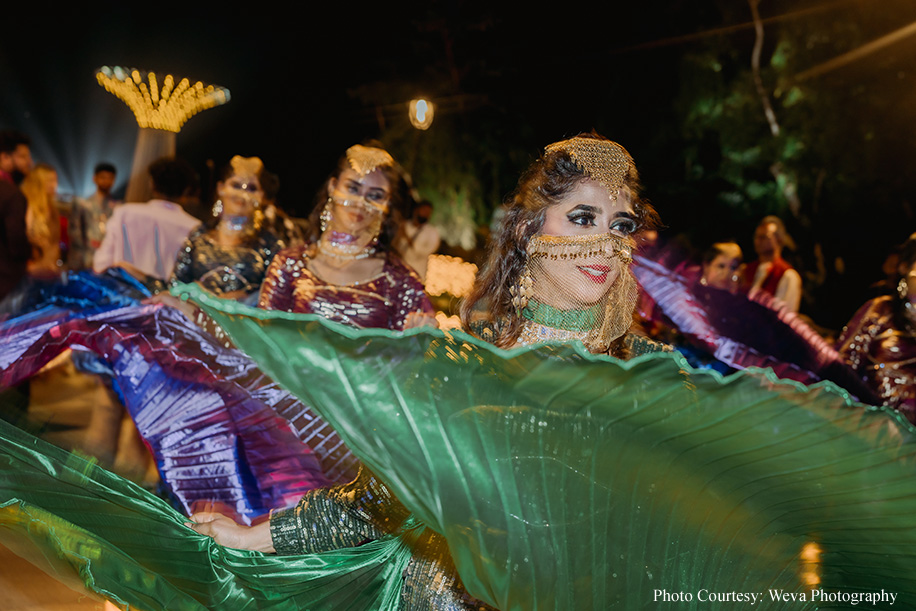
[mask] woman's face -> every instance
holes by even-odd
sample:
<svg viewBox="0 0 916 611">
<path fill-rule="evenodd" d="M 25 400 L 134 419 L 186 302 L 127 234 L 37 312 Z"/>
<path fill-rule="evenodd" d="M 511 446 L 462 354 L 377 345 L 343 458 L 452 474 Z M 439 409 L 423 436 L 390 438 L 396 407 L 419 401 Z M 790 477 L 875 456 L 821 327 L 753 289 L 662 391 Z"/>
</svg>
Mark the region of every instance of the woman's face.
<svg viewBox="0 0 916 611">
<path fill-rule="evenodd" d="M 328 186 L 330 200 L 329 204 L 330 219 L 321 238 L 332 244 L 350 248 L 363 248 L 369 245 L 377 236 L 387 212 L 391 194 L 391 188 L 385 175 L 379 169 L 361 177 L 356 171 L 348 168 L 336 178 L 332 178 Z"/>
<path fill-rule="evenodd" d="M 636 231 L 639 224 L 635 214 L 630 191 L 625 187 L 620 189 L 618 196 L 612 199 L 604 186 L 591 180 L 585 180 L 578 183 L 562 200 L 546 208 L 542 235 L 568 237 L 605 236 L 610 234 L 626 238 Z M 583 258 L 555 259 L 545 258 L 542 263 L 543 278 L 538 278 L 535 293 L 539 300 L 562 309 L 580 308 L 584 305 L 596 303 L 607 294 L 621 272 L 622 264 L 618 258 L 603 253 Z"/>
<path fill-rule="evenodd" d="M 217 184 L 217 191 L 223 206 L 223 215 L 234 217 L 252 217 L 263 196 L 258 177 L 256 175 L 234 174 L 226 180 Z"/>
<path fill-rule="evenodd" d="M 705 285 L 721 289 L 729 290 L 733 288 L 737 280 L 735 276 L 741 263 L 741 258 L 739 254 L 725 252 L 718 254 L 711 262 L 703 264 L 703 279 Z"/>
</svg>

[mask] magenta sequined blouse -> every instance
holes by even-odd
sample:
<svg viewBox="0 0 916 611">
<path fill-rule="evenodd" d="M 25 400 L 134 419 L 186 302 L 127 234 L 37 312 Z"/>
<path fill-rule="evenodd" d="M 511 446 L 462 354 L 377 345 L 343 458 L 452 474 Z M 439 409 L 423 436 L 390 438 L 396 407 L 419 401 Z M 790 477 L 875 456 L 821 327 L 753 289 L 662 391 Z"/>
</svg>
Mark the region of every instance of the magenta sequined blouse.
<svg viewBox="0 0 916 611">
<path fill-rule="evenodd" d="M 434 311 L 418 276 L 394 255 L 388 253 L 382 271 L 376 276 L 366 281 L 349 285 L 335 285 L 327 283 L 308 269 L 309 247 L 297 246 L 279 252 L 274 258 L 263 281 L 258 304 L 261 308 L 300 313 L 313 313 L 330 320 L 355 326 L 403 330 L 408 314 L 415 312 L 432 315 Z"/>
</svg>

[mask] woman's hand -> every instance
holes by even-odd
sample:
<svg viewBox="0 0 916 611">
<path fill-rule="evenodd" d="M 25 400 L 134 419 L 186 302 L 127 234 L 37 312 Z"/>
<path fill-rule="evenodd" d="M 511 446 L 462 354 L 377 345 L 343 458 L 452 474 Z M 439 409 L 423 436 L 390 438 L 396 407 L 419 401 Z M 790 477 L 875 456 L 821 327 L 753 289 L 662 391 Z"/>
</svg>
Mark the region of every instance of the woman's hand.
<svg viewBox="0 0 916 611">
<path fill-rule="evenodd" d="M 425 326 L 429 326 L 437 329 L 439 326 L 438 322 L 434 315 L 427 314 L 417 311 L 408 314 L 405 320 L 404 326 L 404 330 Z"/>
<path fill-rule="evenodd" d="M 213 538 L 216 543 L 226 547 L 271 553 L 275 551 L 272 542 L 269 525 L 269 521 L 250 527 L 238 524 L 230 518 L 220 513 L 203 511 L 192 514 L 185 524 L 200 534 Z"/>
<path fill-rule="evenodd" d="M 196 321 L 199 311 L 197 307 L 192 302 L 184 300 L 167 293 L 160 293 L 142 301 L 145 304 L 161 304 L 175 308 L 182 312 L 192 321 Z"/>
</svg>

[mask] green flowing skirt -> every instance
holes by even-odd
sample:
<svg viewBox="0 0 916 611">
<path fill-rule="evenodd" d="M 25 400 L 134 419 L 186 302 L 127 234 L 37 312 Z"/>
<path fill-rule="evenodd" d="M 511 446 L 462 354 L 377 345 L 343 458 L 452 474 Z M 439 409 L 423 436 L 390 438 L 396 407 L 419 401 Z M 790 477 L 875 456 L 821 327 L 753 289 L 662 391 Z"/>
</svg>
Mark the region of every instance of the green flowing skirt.
<svg viewBox="0 0 916 611">
<path fill-rule="evenodd" d="M 254 310 L 185 288 L 267 373 L 321 413 L 368 466 L 424 524 L 445 536 L 465 587 L 475 596 L 502 609 L 653 609 L 677 596 L 679 610 L 755 603 L 755 608 L 792 609 L 854 608 L 853 597 L 894 595 L 901 608 L 916 606 L 916 503 L 913 428 L 890 410 L 853 404 L 843 391 L 828 383 L 807 387 L 778 380 L 763 370 L 727 376 L 689 370 L 680 357 L 660 353 L 625 362 L 589 355 L 579 346 L 547 346 L 500 350 L 459 332 L 355 330 L 307 316 Z M 282 558 L 222 548 L 182 526 L 183 518 L 151 496 L 108 473 L 4 428 L 0 448 L 1 534 L 63 577 L 139 609 L 225 608 L 396 608 L 402 572 L 410 553 L 406 538 L 393 537 L 341 552 Z"/>
</svg>

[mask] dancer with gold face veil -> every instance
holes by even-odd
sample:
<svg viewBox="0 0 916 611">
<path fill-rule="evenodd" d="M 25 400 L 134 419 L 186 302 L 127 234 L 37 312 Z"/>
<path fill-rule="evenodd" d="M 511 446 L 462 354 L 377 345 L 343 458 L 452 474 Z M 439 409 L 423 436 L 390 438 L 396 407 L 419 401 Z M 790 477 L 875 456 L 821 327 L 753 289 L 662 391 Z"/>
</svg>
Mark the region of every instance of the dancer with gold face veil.
<svg viewBox="0 0 916 611">
<path fill-rule="evenodd" d="M 318 205 L 310 218 L 311 244 L 292 248 L 279 254 L 268 271 L 259 299 L 259 306 L 266 309 L 318 314 L 330 320 L 360 327 L 375 327 L 396 330 L 435 323 L 432 309 L 419 278 L 391 251 L 391 243 L 402 217 L 401 210 L 409 197 L 409 187 L 401 169 L 387 151 L 376 147 L 356 145 L 348 149 L 326 184 L 326 201 Z"/>
<path fill-rule="evenodd" d="M 592 352 L 624 357 L 632 350 L 661 349 L 658 344 L 628 334 L 637 295 L 636 283 L 629 269 L 635 244 L 631 235 L 640 228 L 653 226 L 658 219 L 654 210 L 639 198 L 639 182 L 636 167 L 627 151 L 617 143 L 590 134 L 548 145 L 545 156 L 528 168 L 507 208 L 501 231 L 493 244 L 488 262 L 462 310 L 466 324 L 482 338 L 504 348 L 547 341 L 580 341 Z"/>
<path fill-rule="evenodd" d="M 199 282 L 206 289 L 224 298 L 241 299 L 256 297 L 267 268 L 277 251 L 286 246 L 272 231 L 262 226 L 263 216 L 260 203 L 263 198 L 260 179 L 265 167 L 259 157 L 243 157 L 235 155 L 222 173 L 222 178 L 217 185 L 218 200 L 214 205 L 214 223 L 204 224 L 192 232 L 180 250 L 171 277 L 171 283 Z"/>
<path fill-rule="evenodd" d="M 580 137 L 551 146 L 520 183 L 485 271 L 466 311 L 470 326 L 499 346 L 461 332 L 358 330 L 311 316 L 258 310 L 211 297 L 193 285 L 183 288 L 274 378 L 317 409 L 367 466 L 358 479 L 346 486 L 310 492 L 294 510 L 274 513 L 267 525 L 245 530 L 211 514 L 188 520 L 113 477 L 14 435 L 0 435 L 1 534 L 6 542 L 39 544 L 45 564 L 61 576 L 73 575 L 110 599 L 144 608 L 468 609 L 489 605 L 502 609 L 651 609 L 675 601 L 755 604 L 754 608 L 785 609 L 788 596 L 798 610 L 875 600 L 916 601 L 916 493 L 911 492 L 916 466 L 916 430 L 885 408 L 862 409 L 829 383 L 810 390 L 758 371 L 728 377 L 690 370 L 681 358 L 632 341 L 621 308 L 632 307 L 626 281 L 628 235 L 653 216 L 641 202 L 630 173 L 602 176 L 611 159 L 632 163 L 621 147 L 600 138 Z M 280 557 L 239 548 L 289 553 Z"/>
</svg>

